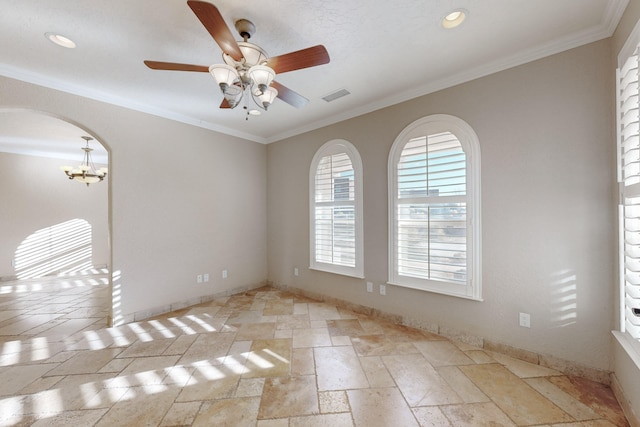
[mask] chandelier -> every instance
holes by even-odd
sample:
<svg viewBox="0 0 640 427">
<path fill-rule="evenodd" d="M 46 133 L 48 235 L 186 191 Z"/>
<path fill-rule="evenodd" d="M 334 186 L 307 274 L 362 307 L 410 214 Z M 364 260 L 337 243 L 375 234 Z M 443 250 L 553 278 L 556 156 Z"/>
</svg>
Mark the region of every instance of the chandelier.
<svg viewBox="0 0 640 427">
<path fill-rule="evenodd" d="M 65 172 L 69 179 L 84 183 L 88 186 L 91 184 L 101 181 L 106 177 L 109 168 L 103 167 L 97 170 L 96 169 L 91 158 L 91 151 L 94 151 L 89 146 L 89 141 L 93 140 L 93 138 L 88 136 L 81 136 L 86 142 L 86 146 L 81 148 L 84 152 L 82 164 L 81 164 L 76 168 L 69 166 L 62 166 L 61 170 Z"/>
<path fill-rule="evenodd" d="M 236 27 L 245 41 L 237 43 L 243 57 L 238 61 L 226 53 L 222 54 L 225 64 L 214 64 L 209 67 L 209 71 L 219 86 L 228 105 L 232 109 L 239 105 L 244 97 L 244 108 L 247 112 L 247 120 L 249 114 L 256 115 L 261 113 L 257 110 L 248 108 L 246 100 L 250 96 L 258 107 L 266 111 L 278 94 L 277 90 L 270 86 L 275 76 L 275 70 L 265 65 L 268 59 L 266 52 L 258 46 L 247 41 L 255 30 L 255 26 L 248 20 L 242 19 L 236 22 Z"/>
</svg>

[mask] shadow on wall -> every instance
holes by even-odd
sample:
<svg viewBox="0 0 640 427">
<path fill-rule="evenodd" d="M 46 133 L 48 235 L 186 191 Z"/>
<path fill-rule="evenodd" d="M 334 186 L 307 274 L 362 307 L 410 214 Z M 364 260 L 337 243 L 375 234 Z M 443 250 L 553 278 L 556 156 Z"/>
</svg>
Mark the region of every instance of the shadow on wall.
<svg viewBox="0 0 640 427">
<path fill-rule="evenodd" d="M 85 219 L 74 219 L 39 230 L 29 236 L 20 244 L 15 252 L 14 263 L 17 279 L 25 279 L 42 277 L 53 274 L 65 274 L 83 271 L 93 268 L 92 261 L 92 227 Z"/>
<path fill-rule="evenodd" d="M 577 323 L 577 284 L 575 272 L 569 269 L 565 269 L 554 273 L 550 291 L 551 297 L 551 327 L 562 327 L 571 325 Z"/>
</svg>

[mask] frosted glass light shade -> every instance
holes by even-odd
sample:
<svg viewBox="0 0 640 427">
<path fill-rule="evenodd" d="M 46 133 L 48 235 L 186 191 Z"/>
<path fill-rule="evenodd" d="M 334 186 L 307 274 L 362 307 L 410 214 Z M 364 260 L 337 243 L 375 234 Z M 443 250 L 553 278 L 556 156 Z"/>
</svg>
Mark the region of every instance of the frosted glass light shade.
<svg viewBox="0 0 640 427">
<path fill-rule="evenodd" d="M 236 107 L 242 98 L 243 94 L 243 90 L 241 87 L 234 85 L 230 85 L 225 89 L 223 93 L 225 98 L 231 107 L 232 108 Z"/>
<path fill-rule="evenodd" d="M 258 46 L 254 44 L 247 42 L 238 42 L 239 47 L 245 59 L 245 63 L 250 66 L 253 65 L 257 65 L 267 61 L 268 56 L 264 50 Z"/>
<path fill-rule="evenodd" d="M 218 85 L 223 86 L 231 86 L 239 77 L 239 76 L 235 68 L 225 64 L 215 64 L 209 67 L 209 71 L 216 81 Z"/>
<path fill-rule="evenodd" d="M 278 94 L 277 90 L 273 87 L 269 87 L 263 94 L 259 96 L 260 101 L 261 101 L 265 109 L 274 101 Z"/>
<path fill-rule="evenodd" d="M 265 86 L 269 86 L 273 80 L 275 76 L 275 71 L 269 67 L 262 65 L 254 65 L 249 69 L 248 74 L 251 79 L 257 87 Z M 263 93 L 266 89 L 261 90 Z"/>
<path fill-rule="evenodd" d="M 91 184 L 96 183 L 100 181 L 100 178 L 96 176 L 80 176 L 82 175 L 74 177 L 75 180 L 86 184 Z"/>
</svg>

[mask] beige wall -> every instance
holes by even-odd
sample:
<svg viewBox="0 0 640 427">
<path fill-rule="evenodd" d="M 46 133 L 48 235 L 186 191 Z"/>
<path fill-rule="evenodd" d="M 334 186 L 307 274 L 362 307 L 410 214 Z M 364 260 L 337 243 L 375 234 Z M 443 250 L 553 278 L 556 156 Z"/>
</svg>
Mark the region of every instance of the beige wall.
<svg viewBox="0 0 640 427">
<path fill-rule="evenodd" d="M 24 108 L 51 113 L 80 125 L 110 148 L 110 172 L 108 180 L 111 187 L 112 267 L 115 276 L 114 287 L 118 293 L 114 306 L 116 318 L 129 319 L 130 315 L 165 307 L 169 304 L 188 300 L 238 287 L 262 283 L 267 276 L 266 253 L 266 148 L 262 145 L 172 121 L 6 78 L 0 77 L 1 106 Z M 210 283 L 196 284 L 196 274 L 210 273 Z M 221 269 L 228 269 L 228 279 L 221 280 Z"/>
<path fill-rule="evenodd" d="M 36 232 L 76 219 L 86 220 L 91 226 L 92 234 L 92 260 L 94 266 L 107 265 L 109 261 L 108 238 L 107 185 L 103 183 L 92 185 L 88 187 L 77 182 L 70 182 L 59 167 L 70 162 L 64 160 L 0 153 L 0 201 L 0 237 L 0 277 L 12 278 L 17 272 L 12 265 L 17 250 L 23 242 Z M 43 266 L 47 272 L 51 270 Z"/>
<path fill-rule="evenodd" d="M 615 209 L 612 205 L 615 175 L 611 167 L 615 154 L 611 131 L 615 73 L 610 64 L 610 40 L 605 40 L 499 73 L 452 88 L 269 145 L 268 150 L 268 233 L 269 279 L 279 285 L 289 285 L 416 319 L 509 345 L 606 371 L 610 366 L 609 342 L 614 320 L 613 302 L 615 285 Z M 388 285 L 386 296 L 365 292 L 365 281 L 373 281 L 376 286 L 387 281 L 387 158 L 394 139 L 411 121 L 436 113 L 453 114 L 471 125 L 480 139 L 482 169 L 483 303 Z M 356 146 L 362 156 L 364 181 L 365 280 L 309 270 L 308 181 L 310 162 L 315 152 L 326 140 L 344 138 Z M 531 329 L 518 327 L 518 312 L 531 313 Z M 293 276 L 293 267 L 300 267 L 300 276 Z"/>
</svg>

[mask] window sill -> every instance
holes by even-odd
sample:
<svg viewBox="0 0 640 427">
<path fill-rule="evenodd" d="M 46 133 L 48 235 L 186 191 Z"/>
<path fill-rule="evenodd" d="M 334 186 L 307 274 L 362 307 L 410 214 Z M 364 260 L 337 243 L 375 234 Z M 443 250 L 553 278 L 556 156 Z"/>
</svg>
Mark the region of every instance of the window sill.
<svg viewBox="0 0 640 427">
<path fill-rule="evenodd" d="M 613 331 L 614 336 L 620 345 L 625 351 L 636 366 L 640 373 L 640 343 L 629 336 L 629 334 L 617 331 Z"/>
<path fill-rule="evenodd" d="M 424 286 L 411 284 L 388 281 L 387 284 L 400 287 L 414 289 L 426 292 L 434 293 L 449 296 L 470 300 L 480 302 L 484 301 L 482 297 L 478 297 L 464 293 L 459 293 L 448 291 L 444 289 L 438 289 L 428 288 Z"/>
<path fill-rule="evenodd" d="M 313 270 L 323 272 L 336 274 L 351 277 L 360 279 L 364 279 L 366 277 L 362 273 L 355 271 L 349 271 L 345 269 L 340 269 L 333 266 L 329 266 L 325 267 L 320 265 L 309 266 L 309 270 Z"/>
</svg>

